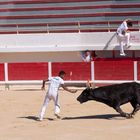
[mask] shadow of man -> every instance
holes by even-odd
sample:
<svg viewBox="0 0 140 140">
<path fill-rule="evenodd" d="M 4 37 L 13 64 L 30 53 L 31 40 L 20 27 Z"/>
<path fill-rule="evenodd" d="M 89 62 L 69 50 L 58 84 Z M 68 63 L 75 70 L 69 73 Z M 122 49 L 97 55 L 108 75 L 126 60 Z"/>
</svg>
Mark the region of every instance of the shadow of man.
<svg viewBox="0 0 140 140">
<path fill-rule="evenodd" d="M 116 35 L 118 33 L 115 32 L 106 44 L 104 48 L 102 49 L 105 50 L 109 47 L 109 46 L 111 42 Z"/>
</svg>

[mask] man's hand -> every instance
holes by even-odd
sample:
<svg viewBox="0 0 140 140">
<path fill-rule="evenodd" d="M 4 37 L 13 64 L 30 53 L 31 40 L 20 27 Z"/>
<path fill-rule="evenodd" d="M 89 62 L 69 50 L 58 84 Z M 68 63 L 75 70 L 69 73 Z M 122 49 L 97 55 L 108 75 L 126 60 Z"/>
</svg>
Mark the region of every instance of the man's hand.
<svg viewBox="0 0 140 140">
<path fill-rule="evenodd" d="M 130 33 L 130 30 L 126 30 L 126 33 Z"/>
<path fill-rule="evenodd" d="M 43 86 L 40 88 L 43 90 L 45 90 L 45 87 Z"/>
</svg>

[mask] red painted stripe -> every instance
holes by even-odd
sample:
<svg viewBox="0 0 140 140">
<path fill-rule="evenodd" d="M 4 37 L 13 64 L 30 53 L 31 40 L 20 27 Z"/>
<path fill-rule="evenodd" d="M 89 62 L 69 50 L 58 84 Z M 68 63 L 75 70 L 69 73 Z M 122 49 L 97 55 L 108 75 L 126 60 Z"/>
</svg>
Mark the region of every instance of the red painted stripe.
<svg viewBox="0 0 140 140">
<path fill-rule="evenodd" d="M 91 77 L 91 65 L 90 63 L 76 62 L 72 63 L 74 62 L 70 62 L 66 63 L 67 62 L 63 63 L 52 63 L 52 74 L 53 76 L 57 76 L 59 71 L 62 70 L 64 70 L 66 73 L 66 79 L 64 80 L 87 80 L 89 79 L 90 81 Z"/>
<path fill-rule="evenodd" d="M 81 29 L 80 32 L 106 32 L 110 31 L 106 28 L 107 29 Z"/>
<path fill-rule="evenodd" d="M 109 17 L 114 16 L 140 16 L 140 12 L 139 11 L 137 12 L 120 12 L 122 13 L 118 12 L 111 12 L 99 13 L 95 13 L 79 14 L 66 14 L 50 15 L 33 15 L 17 16 L 0 16 L 0 19 L 9 19 L 7 20 L 14 19 L 38 19 L 53 18 L 70 18 L 85 17 L 94 17 L 107 16 L 111 16 Z"/>
<path fill-rule="evenodd" d="M 38 80 L 47 79 L 48 77 L 48 63 L 9 63 L 8 66 L 8 72 L 9 80 Z"/>
<path fill-rule="evenodd" d="M 75 10 L 88 9 L 92 9 L 107 8 L 140 8 L 140 4 L 126 4 L 128 5 L 124 4 L 126 5 L 98 5 L 94 6 L 96 5 L 92 6 L 71 6 L 67 7 L 69 6 L 61 7 L 48 7 L 32 8 L 16 8 L 4 9 L 0 9 L 0 12 L 16 12 L 31 11 L 43 11 L 58 10 Z"/>
<path fill-rule="evenodd" d="M 78 33 L 80 31 L 76 30 L 50 30 L 49 33 Z"/>
<path fill-rule="evenodd" d="M 4 81 L 4 64 L 1 63 L 0 66 L 0 81 Z"/>
<path fill-rule="evenodd" d="M 78 30 L 50 30 L 49 33 L 78 33 L 80 31 Z M 19 31 L 18 33 L 22 34 L 35 33 L 48 33 L 48 31 Z"/>
<path fill-rule="evenodd" d="M 4 32 L 6 31 L 0 31 L 0 34 L 17 34 L 17 32 L 15 31 L 10 31 Z"/>
<path fill-rule="evenodd" d="M 19 32 L 15 31 L 0 31 L 0 34 L 18 34 L 16 33 L 23 34 L 28 34 L 33 33 L 31 34 L 38 33 L 78 33 L 79 31 L 82 32 L 106 32 L 111 31 L 109 32 L 114 32 L 117 30 L 115 29 L 111 29 L 105 28 L 107 29 L 80 29 L 82 30 L 74 29 L 76 30 L 72 29 L 58 30 L 51 30 L 48 31 L 46 30 L 47 31 L 43 30 L 38 31 L 36 30 L 28 31 L 30 30 L 18 31 Z M 137 29 L 131 29 L 131 31 L 139 31 L 138 27 Z"/>
<path fill-rule="evenodd" d="M 140 79 L 140 59 L 137 63 L 137 75 L 139 81 Z"/>
<path fill-rule="evenodd" d="M 94 61 L 140 61 L 140 57 L 136 58 L 129 58 L 125 57 L 127 58 L 95 58 Z"/>
<path fill-rule="evenodd" d="M 62 3 L 77 2 L 98 2 L 99 0 L 27 0 L 16 1 L 12 0 L 14 1 L 0 2 L 0 5 L 13 4 L 36 4 L 51 3 Z M 110 1 L 108 0 L 101 0 L 99 1 Z"/>
<path fill-rule="evenodd" d="M 32 26 L 30 27 L 41 26 L 67 26 L 78 25 L 78 22 L 66 22 L 58 23 L 60 22 L 56 23 L 32 23 L 18 24 L 0 24 L 0 27 L 18 27 L 16 26 L 21 27 L 29 27 Z"/>
<path fill-rule="evenodd" d="M 95 69 L 95 80 L 133 80 L 134 76 L 133 63 L 133 61 L 125 60 L 122 60 L 118 61 L 95 61 L 94 65 Z"/>
</svg>

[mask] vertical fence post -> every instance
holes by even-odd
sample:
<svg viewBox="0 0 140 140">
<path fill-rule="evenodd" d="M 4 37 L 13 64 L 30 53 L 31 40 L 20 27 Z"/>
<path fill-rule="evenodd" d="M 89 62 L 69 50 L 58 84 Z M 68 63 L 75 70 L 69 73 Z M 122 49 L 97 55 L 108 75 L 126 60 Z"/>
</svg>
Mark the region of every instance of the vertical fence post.
<svg viewBox="0 0 140 140">
<path fill-rule="evenodd" d="M 137 61 L 134 61 L 134 81 L 137 81 Z"/>
<path fill-rule="evenodd" d="M 139 31 L 140 33 L 140 21 L 138 21 L 138 25 Z"/>
<path fill-rule="evenodd" d="M 52 63 L 50 62 L 48 62 L 48 77 L 51 77 L 52 75 Z"/>
<path fill-rule="evenodd" d="M 110 32 L 110 22 L 108 20 L 108 32 Z"/>
<path fill-rule="evenodd" d="M 94 71 L 94 61 L 91 61 L 91 79 L 94 83 L 95 78 Z"/>
<path fill-rule="evenodd" d="M 8 89 L 9 90 L 8 78 L 8 63 L 4 63 L 4 70 L 5 82 L 5 90 L 7 90 Z"/>
<path fill-rule="evenodd" d="M 49 32 L 49 25 L 47 23 L 46 28 L 48 34 Z"/>
<path fill-rule="evenodd" d="M 19 28 L 17 24 L 16 27 L 17 32 L 16 30 L 17 34 L 19 34 Z"/>
<path fill-rule="evenodd" d="M 78 28 L 79 32 L 78 30 L 79 34 L 81 31 L 80 32 L 81 27 L 80 26 L 80 22 L 78 20 Z"/>
</svg>

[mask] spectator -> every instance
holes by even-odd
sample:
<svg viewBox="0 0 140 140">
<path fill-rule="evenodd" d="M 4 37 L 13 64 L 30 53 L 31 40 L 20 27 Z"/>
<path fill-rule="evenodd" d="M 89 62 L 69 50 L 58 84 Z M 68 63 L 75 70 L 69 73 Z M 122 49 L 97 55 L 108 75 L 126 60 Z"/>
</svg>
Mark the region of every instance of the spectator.
<svg viewBox="0 0 140 140">
<path fill-rule="evenodd" d="M 124 52 L 124 46 L 129 47 L 130 45 L 130 34 L 129 27 L 132 27 L 132 23 L 131 19 L 125 19 L 122 24 L 118 27 L 117 32 L 117 38 L 119 42 L 120 48 L 120 54 L 121 56 L 125 56 L 126 54 Z"/>
<path fill-rule="evenodd" d="M 82 54 L 82 60 L 85 62 L 90 62 L 92 59 L 91 51 L 87 50 L 85 51 L 83 51 Z"/>
</svg>

